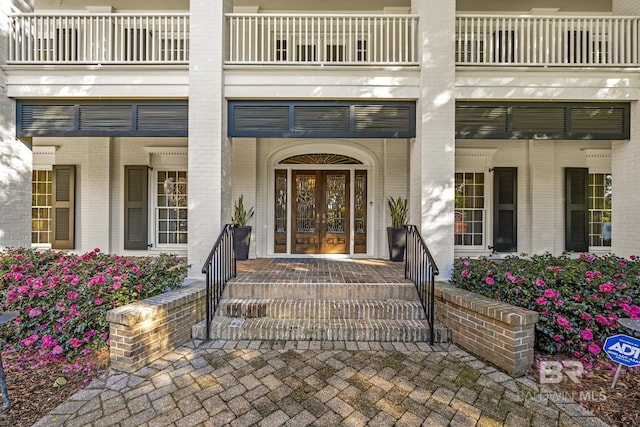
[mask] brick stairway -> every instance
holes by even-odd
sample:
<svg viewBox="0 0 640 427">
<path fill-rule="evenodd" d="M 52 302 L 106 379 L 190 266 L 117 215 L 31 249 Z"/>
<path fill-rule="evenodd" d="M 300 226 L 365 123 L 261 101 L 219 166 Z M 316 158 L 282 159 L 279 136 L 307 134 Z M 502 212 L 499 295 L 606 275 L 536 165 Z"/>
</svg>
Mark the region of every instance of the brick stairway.
<svg viewBox="0 0 640 427">
<path fill-rule="evenodd" d="M 413 283 L 404 279 L 403 264 L 392 263 L 379 260 L 263 259 L 238 263 L 238 276 L 228 284 L 211 326 L 211 338 L 232 340 L 349 341 L 378 341 L 425 342 L 429 337 L 429 329 Z M 193 328 L 193 338 L 205 339 L 207 326 L 202 322 Z M 448 334 L 444 327 L 436 327 L 436 342 L 446 342 Z"/>
</svg>

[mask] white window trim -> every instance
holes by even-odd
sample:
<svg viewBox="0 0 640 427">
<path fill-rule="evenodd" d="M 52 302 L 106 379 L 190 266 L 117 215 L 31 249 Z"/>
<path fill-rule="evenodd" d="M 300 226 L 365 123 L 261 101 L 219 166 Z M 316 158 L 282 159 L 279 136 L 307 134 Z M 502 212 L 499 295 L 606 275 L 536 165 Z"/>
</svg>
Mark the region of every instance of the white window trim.
<svg viewBox="0 0 640 427">
<path fill-rule="evenodd" d="M 489 255 L 493 252 L 488 248 L 493 244 L 492 240 L 493 226 L 493 180 L 490 170 L 493 166 L 493 155 L 500 150 L 496 148 L 456 148 L 455 157 L 455 173 L 480 173 L 484 174 L 484 205 L 483 244 L 474 246 L 462 245 L 454 245 L 454 251 L 455 257 L 459 257 Z"/>
<path fill-rule="evenodd" d="M 187 172 L 187 185 L 189 185 L 189 177 L 187 168 L 179 166 L 174 167 L 164 166 L 149 171 L 151 175 L 149 182 L 149 214 L 150 218 L 149 225 L 150 240 L 153 246 L 150 248 L 150 252 L 159 252 L 174 251 L 177 249 L 183 249 L 186 251 L 188 244 L 179 243 L 171 244 L 158 244 L 158 221 L 159 219 L 157 215 L 157 190 L 158 184 L 157 173 L 161 171 L 168 171 L 172 172 L 176 171 L 181 172 Z"/>
<path fill-rule="evenodd" d="M 58 146 L 32 146 L 32 170 L 34 171 L 41 170 L 52 171 L 55 163 L 55 154 L 57 150 Z M 51 243 L 31 243 L 31 248 L 51 249 Z"/>
<path fill-rule="evenodd" d="M 151 254 L 157 254 L 170 251 L 179 255 L 186 254 L 188 244 L 158 244 L 158 229 L 157 206 L 157 173 L 160 171 L 182 171 L 187 172 L 187 185 L 189 185 L 188 158 L 188 147 L 182 146 L 149 146 L 142 149 L 149 154 L 149 163 L 151 167 L 149 168 L 148 191 L 148 211 L 149 219 L 148 224 L 149 241 L 152 245 L 148 251 Z"/>
<path fill-rule="evenodd" d="M 582 151 L 585 155 L 588 174 L 612 174 L 612 180 L 616 178 L 612 172 L 611 159 L 611 149 L 606 148 L 598 149 L 582 149 Z M 589 246 L 589 252 L 601 254 L 612 253 L 612 246 Z M 613 235 L 612 237 L 612 243 L 613 241 Z"/>
</svg>

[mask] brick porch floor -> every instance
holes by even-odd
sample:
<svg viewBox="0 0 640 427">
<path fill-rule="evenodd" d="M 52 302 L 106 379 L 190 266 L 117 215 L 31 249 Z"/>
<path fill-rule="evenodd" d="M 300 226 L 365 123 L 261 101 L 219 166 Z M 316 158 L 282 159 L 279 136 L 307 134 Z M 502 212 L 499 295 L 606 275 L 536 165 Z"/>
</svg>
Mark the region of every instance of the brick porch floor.
<svg viewBox="0 0 640 427">
<path fill-rule="evenodd" d="M 237 278 L 232 281 L 239 283 L 336 283 L 340 284 L 347 283 L 412 283 L 404 277 L 404 264 L 377 259 L 337 259 L 315 258 L 263 258 L 253 260 L 241 261 L 237 262 Z"/>
</svg>

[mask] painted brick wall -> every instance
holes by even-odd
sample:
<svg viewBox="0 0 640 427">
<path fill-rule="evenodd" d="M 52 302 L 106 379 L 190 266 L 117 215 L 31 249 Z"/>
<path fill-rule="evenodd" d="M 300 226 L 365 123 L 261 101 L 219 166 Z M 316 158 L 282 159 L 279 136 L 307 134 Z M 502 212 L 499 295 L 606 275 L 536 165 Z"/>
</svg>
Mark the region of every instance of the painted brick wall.
<svg viewBox="0 0 640 427">
<path fill-rule="evenodd" d="M 640 187 L 638 183 L 638 172 L 640 168 L 640 104 L 636 101 L 631 103 L 631 137 L 629 141 L 617 141 L 612 144 L 612 166 L 613 186 L 612 209 L 613 213 L 612 222 L 612 249 L 618 256 L 640 255 L 640 249 L 638 243 L 640 239 L 640 224 L 638 220 L 638 204 L 640 200 Z"/>
<path fill-rule="evenodd" d="M 631 104 L 631 137 L 629 141 L 613 142 L 612 147 L 613 197 L 612 202 L 613 215 L 612 228 L 612 249 L 618 256 L 639 255 L 638 241 L 640 241 L 640 225 L 637 220 L 638 204 L 640 200 L 640 188 L 638 184 L 637 174 L 640 169 L 640 105 L 634 100 Z M 613 0 L 613 15 L 640 15 L 640 3 L 636 0 Z"/>
<path fill-rule="evenodd" d="M 4 71 L 0 69 L 0 121 L 2 125 L 0 129 L 0 249 L 11 247 L 29 246 L 31 242 L 31 189 L 32 155 L 30 147 L 27 143 L 17 140 L 15 134 L 15 102 L 7 97 L 6 88 L 7 77 Z M 29 0 L 0 1 L 0 63 L 5 63 L 8 57 L 8 23 L 7 14 L 20 11 L 29 12 L 33 10 L 33 1 Z"/>
<path fill-rule="evenodd" d="M 188 263 L 191 267 L 188 275 L 200 278 L 202 266 L 223 225 L 231 215 L 232 202 L 231 189 L 231 145 L 226 135 L 226 116 L 223 89 L 223 62 L 226 43 L 224 12 L 231 12 L 232 1 L 228 0 L 195 0 L 190 2 L 189 124 L 189 178 L 188 197 L 190 201 L 189 222 Z"/>
<path fill-rule="evenodd" d="M 98 247 L 104 252 L 111 252 L 110 233 L 111 214 L 110 197 L 111 176 L 110 172 L 111 150 L 111 143 L 110 138 L 87 138 L 86 165 L 79 177 L 82 182 L 82 198 L 84 202 L 82 206 L 82 221 L 77 224 L 83 232 L 80 244 L 84 252 Z"/>
<path fill-rule="evenodd" d="M 234 205 L 241 194 L 246 211 L 253 207 L 255 212 L 263 215 L 270 211 L 266 209 L 256 210 L 257 206 L 263 206 L 265 201 L 261 200 L 259 204 L 257 197 L 257 189 L 258 183 L 256 179 L 256 158 L 257 142 L 255 138 L 235 138 L 232 145 L 232 156 L 233 160 L 232 173 L 233 201 Z M 261 245 L 266 236 L 266 231 L 263 227 L 259 228 L 255 226 L 256 222 L 256 217 L 254 213 L 254 217 L 250 219 L 248 225 L 252 226 L 252 233 L 249 257 L 253 259 L 256 255 L 256 248 Z M 223 218 L 223 222 L 231 222 L 231 217 L 227 218 Z"/>
<path fill-rule="evenodd" d="M 417 219 L 423 235 L 440 269 L 442 279 L 449 277 L 454 255 L 453 246 L 454 197 L 453 182 L 455 159 L 455 92 L 454 42 L 455 2 L 448 0 L 411 0 L 412 13 L 420 15 L 419 27 L 421 46 L 420 94 L 417 103 L 417 137 L 411 145 L 410 181 L 411 201 L 411 217 Z"/>
<path fill-rule="evenodd" d="M 553 252 L 554 248 L 554 237 L 557 230 L 549 224 L 555 224 L 556 208 L 557 200 L 550 195 L 555 194 L 554 188 L 555 178 L 555 141 L 536 141 L 529 141 L 529 170 L 532 177 L 530 182 L 531 218 L 531 237 L 535 236 L 531 241 L 530 253 Z"/>
</svg>

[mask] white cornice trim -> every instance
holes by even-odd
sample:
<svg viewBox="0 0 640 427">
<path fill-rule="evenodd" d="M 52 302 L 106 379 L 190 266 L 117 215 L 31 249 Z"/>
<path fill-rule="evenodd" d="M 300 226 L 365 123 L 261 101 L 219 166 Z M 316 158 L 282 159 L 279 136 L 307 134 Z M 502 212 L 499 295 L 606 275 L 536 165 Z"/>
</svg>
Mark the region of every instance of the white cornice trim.
<svg viewBox="0 0 640 427">
<path fill-rule="evenodd" d="M 582 150 L 587 158 L 611 158 L 611 149 L 582 149 Z"/>
<path fill-rule="evenodd" d="M 56 151 L 58 147 L 56 146 L 33 146 L 32 149 L 32 154 L 41 155 L 48 155 L 55 154 Z"/>
<path fill-rule="evenodd" d="M 456 148 L 455 153 L 455 157 L 463 157 L 486 158 L 491 158 L 495 153 L 500 150 L 496 148 Z"/>
<path fill-rule="evenodd" d="M 175 156 L 186 156 L 188 153 L 188 147 L 143 147 L 144 151 L 150 154 L 156 155 Z"/>
</svg>

